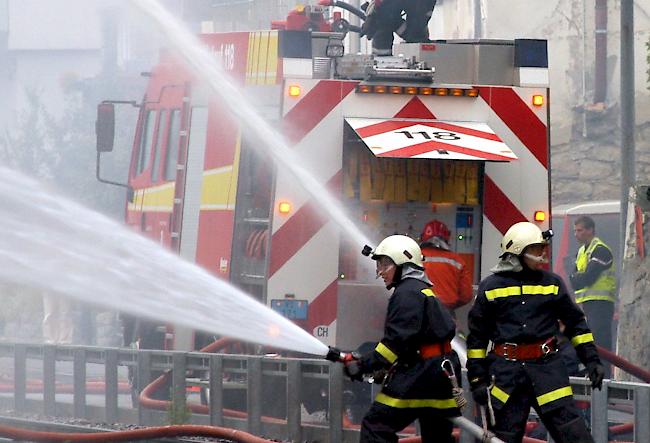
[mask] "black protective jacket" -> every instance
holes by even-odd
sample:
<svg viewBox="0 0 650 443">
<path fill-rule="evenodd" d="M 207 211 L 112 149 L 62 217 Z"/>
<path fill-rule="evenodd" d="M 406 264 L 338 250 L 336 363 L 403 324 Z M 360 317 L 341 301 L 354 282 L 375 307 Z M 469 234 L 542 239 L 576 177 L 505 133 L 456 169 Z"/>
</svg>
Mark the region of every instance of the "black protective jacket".
<svg viewBox="0 0 650 443">
<path fill-rule="evenodd" d="M 558 319 L 565 325 L 564 333 L 571 341 L 582 363 L 600 362 L 591 331 L 588 327 L 583 313 L 570 297 L 565 285 L 559 276 L 550 272 L 525 269 L 519 272 L 506 272 L 496 273 L 484 279 L 479 285 L 477 297 L 468 317 L 469 335 L 467 340 L 468 354 L 467 368 L 469 381 L 473 385 L 495 381 L 491 391 L 492 397 L 498 399 L 493 404 L 495 408 L 506 403 L 518 383 L 532 383 L 539 406 L 545 411 L 565 404 L 572 399 L 566 367 L 558 353 L 551 353 L 547 356 L 536 360 L 520 361 L 510 361 L 487 351 L 489 341 L 499 345 L 504 343 L 525 344 L 543 341 L 560 333 Z"/>
<path fill-rule="evenodd" d="M 396 408 L 433 408 L 448 416 L 458 415 L 459 411 L 452 396 L 452 384 L 442 370 L 441 363 L 446 358 L 450 359 L 455 368 L 456 373 L 460 374 L 457 356 L 453 352 L 443 356 L 424 359 L 419 356 L 419 350 L 422 345 L 447 342 L 453 338 L 455 331 L 455 325 L 449 312 L 437 299 L 428 284 L 415 278 L 405 278 L 396 284 L 388 305 L 383 337 L 374 350 L 362 356 L 360 362 L 363 372 L 367 373 L 382 369 L 390 368 L 381 391 L 374 401 Z"/>
</svg>

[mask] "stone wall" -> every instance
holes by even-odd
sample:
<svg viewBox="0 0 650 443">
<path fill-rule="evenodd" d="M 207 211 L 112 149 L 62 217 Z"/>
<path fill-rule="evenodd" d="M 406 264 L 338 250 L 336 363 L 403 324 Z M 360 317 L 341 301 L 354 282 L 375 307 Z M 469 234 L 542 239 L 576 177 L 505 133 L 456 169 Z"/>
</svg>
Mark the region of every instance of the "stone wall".
<svg viewBox="0 0 650 443">
<path fill-rule="evenodd" d="M 619 321 L 617 351 L 620 356 L 647 370 L 650 366 L 650 325 L 647 321 L 650 317 L 650 256 L 640 257 L 636 236 L 629 234 L 626 245 L 626 251 L 619 291 Z M 650 247 L 650 203 L 647 197 L 647 186 L 641 186 L 636 203 L 642 210 L 644 215 L 643 232 L 644 236 L 643 240 L 645 248 Z M 622 374 L 619 378 L 629 379 L 631 378 Z M 645 255 L 650 252 L 646 248 Z"/>
<path fill-rule="evenodd" d="M 587 137 L 582 136 L 582 119 L 578 114 L 577 123 L 573 127 L 570 142 L 553 145 L 551 151 L 552 200 L 554 206 L 560 204 L 586 201 L 616 199 L 620 199 L 620 145 L 621 137 L 618 110 L 607 110 L 599 112 L 590 112 L 587 118 Z M 645 122 L 637 126 L 635 157 L 636 157 L 636 178 L 638 183 L 650 183 L 650 122 Z"/>
</svg>

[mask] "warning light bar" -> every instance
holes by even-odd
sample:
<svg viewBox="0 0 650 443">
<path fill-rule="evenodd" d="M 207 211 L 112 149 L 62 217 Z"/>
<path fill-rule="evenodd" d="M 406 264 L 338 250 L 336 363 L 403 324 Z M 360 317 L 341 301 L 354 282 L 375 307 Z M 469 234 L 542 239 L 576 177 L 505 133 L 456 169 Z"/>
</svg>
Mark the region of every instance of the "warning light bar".
<svg viewBox="0 0 650 443">
<path fill-rule="evenodd" d="M 434 95 L 439 96 L 470 97 L 478 97 L 480 91 L 476 88 L 441 88 L 427 87 L 405 86 L 375 84 L 371 85 L 367 84 L 357 85 L 356 92 L 358 93 L 369 94 L 390 94 L 397 95 L 401 94 L 412 95 Z"/>
</svg>

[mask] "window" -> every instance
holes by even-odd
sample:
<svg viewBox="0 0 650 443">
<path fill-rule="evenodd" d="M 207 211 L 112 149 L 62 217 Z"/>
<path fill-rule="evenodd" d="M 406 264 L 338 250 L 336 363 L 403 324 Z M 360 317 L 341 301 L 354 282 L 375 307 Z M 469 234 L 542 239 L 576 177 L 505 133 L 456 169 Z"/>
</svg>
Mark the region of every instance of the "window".
<svg viewBox="0 0 650 443">
<path fill-rule="evenodd" d="M 153 184 L 154 183 L 158 182 L 159 174 L 161 151 L 163 144 L 163 139 L 165 134 L 165 130 L 167 126 L 166 115 L 166 110 L 160 110 L 159 115 L 158 132 L 155 151 L 153 160 L 151 180 Z"/>
<path fill-rule="evenodd" d="M 144 127 L 142 128 L 140 141 L 138 163 L 136 173 L 138 175 L 142 173 L 146 169 L 151 152 L 152 138 L 155 125 L 155 110 L 148 110 L 144 122 Z"/>
<path fill-rule="evenodd" d="M 180 109 L 175 109 L 171 111 L 170 119 L 165 158 L 165 165 L 164 180 L 174 180 L 176 177 L 176 166 L 178 159 L 178 154 L 180 139 L 179 140 L 180 132 Z"/>
</svg>

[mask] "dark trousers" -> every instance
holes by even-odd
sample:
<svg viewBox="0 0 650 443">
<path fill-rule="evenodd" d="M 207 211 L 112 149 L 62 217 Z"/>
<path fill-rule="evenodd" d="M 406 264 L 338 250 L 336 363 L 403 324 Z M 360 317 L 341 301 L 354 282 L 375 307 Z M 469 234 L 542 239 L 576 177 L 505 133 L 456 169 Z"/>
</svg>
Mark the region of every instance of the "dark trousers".
<svg viewBox="0 0 650 443">
<path fill-rule="evenodd" d="M 361 428 L 360 443 L 394 443 L 398 442 L 397 432 L 401 431 L 416 419 L 419 419 L 422 443 L 453 443 L 452 432 L 453 425 L 448 419 L 440 415 L 436 410 L 428 408 L 395 408 L 374 402 L 362 421 Z"/>
<path fill-rule="evenodd" d="M 520 443 L 525 433 L 525 428 L 531 407 L 533 407 L 556 443 L 593 443 L 593 440 L 587 429 L 584 419 L 573 402 L 560 406 L 552 410 L 544 412 L 538 407 L 532 387 L 528 384 L 520 384 L 513 392 L 504 406 L 495 412 L 495 418 L 496 426 L 492 429 L 496 435 L 506 443 Z"/>
<path fill-rule="evenodd" d="M 585 315 L 589 326 L 594 336 L 594 339 L 597 345 L 611 351 L 613 349 L 612 342 L 612 328 L 614 308 L 614 303 L 608 301 L 595 300 L 584 302 L 580 304 Z M 605 378 L 611 378 L 611 366 L 605 362 Z"/>
<path fill-rule="evenodd" d="M 429 36 L 427 27 L 437 0 L 385 0 L 377 11 L 378 29 L 373 38 L 372 43 L 373 49 L 381 51 L 391 51 L 394 38 L 393 32 L 399 32 L 406 42 L 420 42 L 427 41 Z M 405 27 L 403 27 L 402 12 L 406 12 L 406 20 Z"/>
</svg>

